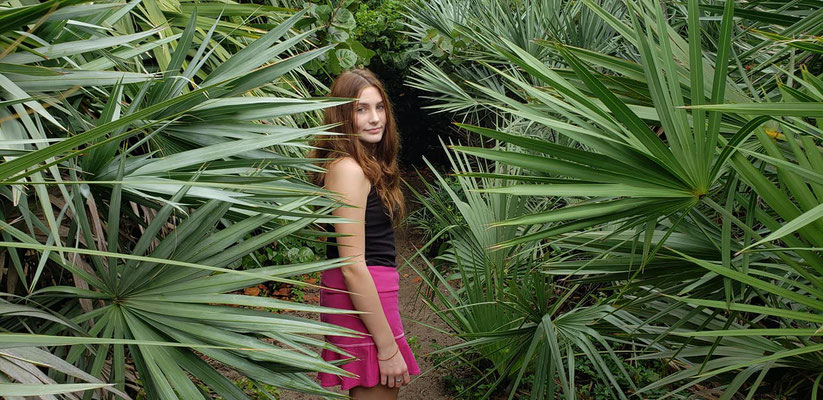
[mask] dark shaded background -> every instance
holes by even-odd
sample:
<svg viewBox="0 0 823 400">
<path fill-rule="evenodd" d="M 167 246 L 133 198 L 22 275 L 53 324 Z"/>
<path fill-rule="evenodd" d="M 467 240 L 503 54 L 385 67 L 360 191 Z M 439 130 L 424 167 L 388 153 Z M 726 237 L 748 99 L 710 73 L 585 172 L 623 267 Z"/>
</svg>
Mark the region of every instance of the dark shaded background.
<svg viewBox="0 0 823 400">
<path fill-rule="evenodd" d="M 448 113 L 432 114 L 430 110 L 421 109 L 431 102 L 423 97 L 425 93 L 411 87 L 404 85 L 405 78 L 404 71 L 397 70 L 382 63 L 377 56 L 367 67 L 379 77 L 383 83 L 394 108 L 395 116 L 399 128 L 401 141 L 400 166 L 404 171 L 423 170 L 428 169 L 423 160 L 424 155 L 438 170 L 443 170 L 448 164 L 444 149 L 441 145 L 438 136 L 448 143 L 448 137 L 456 135 L 456 130 L 452 124 L 452 115 Z"/>
</svg>

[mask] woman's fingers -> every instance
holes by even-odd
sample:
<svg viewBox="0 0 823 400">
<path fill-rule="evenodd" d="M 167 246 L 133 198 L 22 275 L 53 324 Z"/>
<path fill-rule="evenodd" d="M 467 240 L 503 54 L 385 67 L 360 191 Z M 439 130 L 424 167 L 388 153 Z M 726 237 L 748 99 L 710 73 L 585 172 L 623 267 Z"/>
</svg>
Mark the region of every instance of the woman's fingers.
<svg viewBox="0 0 823 400">
<path fill-rule="evenodd" d="M 403 372 L 393 376 L 388 376 L 388 382 L 385 384 L 390 388 L 397 388 L 408 385 L 410 381 L 410 376 L 407 370 L 403 370 Z"/>
<path fill-rule="evenodd" d="M 381 365 L 385 367 L 385 369 L 381 369 L 380 380 L 380 384 L 388 387 L 389 388 L 398 388 L 406 385 L 410 382 L 410 378 L 407 367 L 403 361 L 398 363 L 389 363 Z"/>
</svg>

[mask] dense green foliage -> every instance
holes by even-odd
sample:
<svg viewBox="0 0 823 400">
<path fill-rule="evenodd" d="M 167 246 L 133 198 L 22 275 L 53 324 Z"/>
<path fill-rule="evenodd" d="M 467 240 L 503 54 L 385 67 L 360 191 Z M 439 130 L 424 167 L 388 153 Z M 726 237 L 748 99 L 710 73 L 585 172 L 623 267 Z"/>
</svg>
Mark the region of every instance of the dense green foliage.
<svg viewBox="0 0 823 400">
<path fill-rule="evenodd" d="M 355 36 L 355 31 L 358 27 L 354 14 L 358 6 L 357 2 L 353 0 L 333 2 L 313 2 L 305 4 L 308 18 L 305 19 L 297 26 L 304 29 L 310 29 L 314 32 L 312 40 L 321 46 L 333 46 L 332 51 L 307 65 L 308 70 L 316 74 L 321 70 L 326 70 L 330 77 L 335 76 L 358 65 L 367 65 L 376 52 L 365 47 Z"/>
<path fill-rule="evenodd" d="M 306 39 L 318 47 L 333 46 L 331 51 L 306 64 L 306 69 L 323 82 L 330 82 L 332 78 L 345 70 L 360 66 L 368 66 L 376 56 L 382 63 L 399 71 L 406 68 L 410 55 L 409 51 L 412 46 L 403 32 L 403 16 L 408 0 L 374 0 L 366 1 L 344 0 L 336 1 L 314 0 L 310 1 L 298 0 L 283 0 L 274 3 L 297 10 L 306 9 L 306 16 L 295 25 L 298 29 L 312 31 Z"/>
<path fill-rule="evenodd" d="M 340 329 L 278 312 L 284 310 L 322 311 L 321 307 L 235 293 L 268 280 L 303 285 L 289 278 L 341 265 L 338 260 L 320 260 L 305 246 L 292 246 L 279 258 L 271 243 L 315 235 L 314 223 L 331 221 L 327 214 L 332 203 L 322 197 L 323 192 L 304 180 L 305 171 L 316 169 L 304 156 L 307 140 L 325 129 L 317 126 L 317 110 L 346 101 L 308 98 L 315 89 L 302 66 L 329 50 L 306 45 L 307 33 L 294 28 L 307 14 L 269 6 L 220 3 L 103 3 L 87 4 L 80 1 L 51 1 L 40 4 L 14 4 L 0 11 L 0 79 L 3 91 L 0 95 L 0 205 L 0 262 L 4 292 L 0 301 L 0 393 L 8 399 L 83 391 L 82 397 L 113 395 L 124 398 L 141 393 L 148 398 L 204 398 L 208 391 L 227 399 L 247 399 L 247 395 L 220 372 L 231 368 L 253 384 L 325 394 L 304 371 L 342 371 L 322 360 L 314 349 L 328 346 L 312 336 Z M 254 264 L 241 265 L 248 254 L 265 254 Z"/>
<path fill-rule="evenodd" d="M 357 25 L 355 37 L 367 47 L 375 52 L 383 64 L 399 71 L 405 70 L 410 63 L 412 51 L 414 44 L 409 42 L 404 30 L 404 13 L 409 2 L 408 0 L 371 0 L 359 2 L 359 7 L 355 15 Z"/>
<path fill-rule="evenodd" d="M 496 386 L 506 383 L 513 398 L 522 376 L 535 375 L 531 398 L 576 397 L 577 365 L 589 362 L 616 399 L 635 393 L 645 397 L 665 388 L 673 393 L 708 382 L 725 400 L 740 393 L 749 397 L 770 392 L 800 398 L 816 395 L 823 372 L 819 334 L 821 305 L 823 186 L 821 49 L 814 41 L 823 31 L 821 2 L 704 2 L 668 3 L 664 9 L 655 1 L 478 1 L 446 0 L 416 3 L 409 28 L 420 38 L 441 44 L 414 72 L 410 84 L 432 93 L 435 109 L 459 112 L 476 124 L 460 126 L 489 140 L 483 147 L 452 146 L 464 193 L 472 193 L 466 203 L 452 196 L 468 227 L 456 226 L 447 233 L 450 245 L 431 266 L 429 286 L 450 288 L 431 304 L 465 343 L 495 365 Z M 608 367 L 619 353 L 621 358 L 657 359 L 677 368 L 643 387 L 621 378 L 627 371 Z M 456 214 L 431 203 L 444 219 Z M 457 286 L 448 277 L 453 273 L 462 277 Z"/>
<path fill-rule="evenodd" d="M 123 3 L 76 0 L 14 1 L 0 3 L 0 394 L 10 399 L 53 394 L 67 398 L 255 398 L 279 387 L 326 395 L 305 371 L 342 372 L 317 356 L 328 345 L 314 337 L 339 329 L 279 311 L 325 311 L 321 308 L 244 291 L 276 282 L 295 291 L 341 260 L 326 260 L 315 224 L 333 221 L 326 193 L 305 181 L 307 141 L 323 131 L 318 111 L 346 100 L 310 98 L 325 92 L 332 76 L 350 67 L 375 63 L 394 72 L 409 66 L 408 85 L 430 95 L 429 109 L 454 114 L 470 143 L 451 143 L 446 152 L 454 176 L 436 173 L 411 220 L 425 226 L 429 249 L 420 250 L 428 305 L 463 342 L 435 354 L 447 365 L 483 376 L 468 384 L 452 376 L 466 397 L 505 393 L 511 398 L 682 398 L 702 386 L 722 399 L 767 397 L 808 398 L 817 396 L 823 377 L 823 173 L 823 2 L 816 0 L 782 2 L 693 0 L 663 3 L 650 0 L 459 0 L 279 1 L 268 3 L 141 1 Z M 221 373 L 229 368 L 244 376 L 234 381 Z"/>
</svg>

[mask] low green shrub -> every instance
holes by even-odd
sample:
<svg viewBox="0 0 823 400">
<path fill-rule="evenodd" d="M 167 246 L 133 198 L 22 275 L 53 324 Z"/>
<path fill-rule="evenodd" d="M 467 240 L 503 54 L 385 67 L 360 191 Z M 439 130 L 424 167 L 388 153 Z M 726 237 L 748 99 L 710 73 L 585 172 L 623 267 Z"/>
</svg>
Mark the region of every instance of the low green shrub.
<svg viewBox="0 0 823 400">
<path fill-rule="evenodd" d="M 435 218 L 434 209 L 425 206 L 426 203 L 432 204 L 436 204 L 445 212 L 440 214 L 452 215 L 457 219 L 456 224 L 461 225 L 460 221 L 464 221 L 462 214 L 459 213 L 447 190 L 438 185 L 431 185 L 421 176 L 425 186 L 425 191 L 421 193 L 415 193 L 417 198 L 412 200 L 417 206 L 407 215 L 406 222 L 412 230 L 420 235 L 422 240 L 429 241 L 442 232 L 446 231 L 452 224 L 445 223 L 445 219 Z M 453 176 L 448 176 L 444 178 L 449 189 L 458 194 L 463 193 L 459 190 L 460 186 L 459 181 Z M 438 248 L 438 245 L 432 247 Z"/>
<path fill-rule="evenodd" d="M 504 398 L 505 389 L 512 384 L 512 379 L 504 379 L 499 383 L 494 382 L 500 378 L 495 374 L 484 375 L 493 369 L 493 365 L 478 353 L 470 352 L 457 355 L 457 352 L 437 352 L 428 356 L 428 361 L 437 366 L 437 370 L 443 377 L 443 384 L 447 393 L 456 400 L 477 400 L 487 398 Z M 655 360 L 632 361 L 623 359 L 619 368 L 614 360 L 607 358 L 605 363 L 622 387 L 630 387 L 631 384 L 624 375 L 620 374 L 620 367 L 628 372 L 635 385 L 645 386 L 655 382 L 661 378 L 666 367 L 660 362 Z M 613 394 L 609 387 L 598 379 L 598 372 L 589 359 L 580 357 L 580 362 L 575 364 L 575 390 L 577 398 L 584 400 L 601 400 L 613 398 Z M 515 398 L 528 398 L 535 379 L 535 372 L 529 372 L 523 377 Z M 674 387 L 664 387 L 645 392 L 642 398 L 656 399 L 668 394 Z M 688 396 L 689 392 L 682 390 L 674 393 L 675 398 Z M 562 393 L 558 390 L 553 398 L 562 398 Z M 433 348 L 443 351 L 443 347 L 432 344 Z"/>
<path fill-rule="evenodd" d="M 404 70 L 410 59 L 408 37 L 403 31 L 403 13 L 406 8 L 407 0 L 373 0 L 362 2 L 351 0 L 343 0 L 335 4 L 321 1 L 310 1 L 301 3 L 307 10 L 306 17 L 296 26 L 301 30 L 315 29 L 314 33 L 308 37 L 316 46 L 333 46 L 333 50 L 307 64 L 306 69 L 318 79 L 326 81 L 346 70 L 358 66 L 368 66 L 376 55 L 384 65 L 399 71 Z"/>
<path fill-rule="evenodd" d="M 355 38 L 373 51 L 383 64 L 395 70 L 402 71 L 406 69 L 412 57 L 408 50 L 412 47 L 407 35 L 404 31 L 404 13 L 409 0 L 368 0 L 360 3 L 359 8 L 355 14 L 357 25 L 355 29 Z"/>
<path fill-rule="evenodd" d="M 359 7 L 359 3 L 353 0 L 343 0 L 334 5 L 323 2 L 307 2 L 303 5 L 307 10 L 307 17 L 300 22 L 296 27 L 306 30 L 313 29 L 317 30 L 309 37 L 318 46 L 333 46 L 333 50 L 307 64 L 306 68 L 308 72 L 323 78 L 321 71 L 325 71 L 327 75 L 335 76 L 346 70 L 359 65 L 367 65 L 376 52 L 366 48 L 363 44 L 353 37 L 357 24 L 354 14 Z"/>
<path fill-rule="evenodd" d="M 272 265 L 278 265 L 310 262 L 325 259 L 326 251 L 326 246 L 323 242 L 295 237 L 287 237 L 279 241 L 275 242 L 270 245 L 248 254 L 241 260 L 241 269 L 249 269 Z"/>
</svg>

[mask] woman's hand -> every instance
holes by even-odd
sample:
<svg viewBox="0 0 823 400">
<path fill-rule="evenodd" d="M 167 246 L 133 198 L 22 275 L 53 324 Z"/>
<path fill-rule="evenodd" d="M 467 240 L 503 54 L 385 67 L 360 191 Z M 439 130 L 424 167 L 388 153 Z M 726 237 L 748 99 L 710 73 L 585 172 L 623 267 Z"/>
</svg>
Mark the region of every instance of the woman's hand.
<svg viewBox="0 0 823 400">
<path fill-rule="evenodd" d="M 379 353 L 378 356 L 378 362 L 380 374 L 380 383 L 386 385 L 390 388 L 398 387 L 407 385 L 410 381 L 410 377 L 408 371 L 406 363 L 398 348 L 396 348 L 393 355 L 384 360 Z"/>
</svg>

